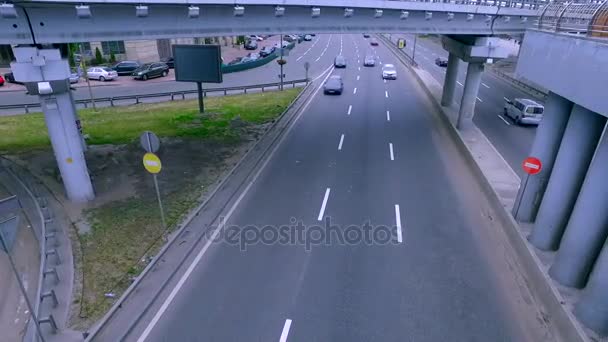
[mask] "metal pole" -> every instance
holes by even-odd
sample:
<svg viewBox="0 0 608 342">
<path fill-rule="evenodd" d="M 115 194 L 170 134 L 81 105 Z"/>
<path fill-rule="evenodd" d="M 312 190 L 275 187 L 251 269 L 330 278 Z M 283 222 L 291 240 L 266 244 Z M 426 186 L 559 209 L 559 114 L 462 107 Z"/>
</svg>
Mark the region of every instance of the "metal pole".
<svg viewBox="0 0 608 342">
<path fill-rule="evenodd" d="M 518 215 L 521 205 L 521 200 L 519 199 L 515 202 L 517 202 L 517 207 L 515 211 L 514 212 L 514 217 L 516 218 Z M 526 189 L 530 175 L 530 174 L 527 173 L 526 176 L 523 186 L 522 192 L 520 193 L 524 193 Z"/>
<path fill-rule="evenodd" d="M 204 113 L 204 108 L 203 95 L 202 84 L 201 82 L 197 82 L 198 97 L 199 107 L 199 111 L 200 113 Z"/>
<path fill-rule="evenodd" d="M 7 255 L 13 272 L 16 278 L 21 291 L 24 298 L 34 320 L 34 324 L 36 325 L 36 329 L 40 338 L 42 342 L 46 342 L 45 341 L 44 337 L 40 328 L 39 322 L 33 307 L 29 299 L 25 288 L 18 273 L 16 266 L 9 250 L 4 239 L 4 237 L 0 229 L 0 240 L 5 251 Z"/>
<path fill-rule="evenodd" d="M 167 227 L 165 218 L 164 213 L 164 211 L 161 199 L 159 187 L 156 174 L 153 174 L 154 185 L 155 187 L 158 202 L 160 211 L 160 213 L 162 224 L 163 231 L 166 231 Z"/>
<path fill-rule="evenodd" d="M 283 88 L 284 77 L 283 72 L 283 63 L 281 62 L 280 65 L 280 89 L 282 92 Z M 281 54 L 280 57 L 281 61 L 282 61 L 283 61 L 284 53 L 283 55 L 284 50 L 283 45 L 283 34 L 281 34 L 280 37 Z"/>
<path fill-rule="evenodd" d="M 88 88 L 93 108 L 95 112 L 97 111 L 94 98 L 93 95 L 89 77 L 88 78 L 88 74 L 86 70 L 86 63 L 84 59 L 84 54 L 83 47 L 82 43 L 79 44 L 81 55 L 80 59 L 81 59 L 80 63 L 82 67 L 85 76 L 85 80 L 87 81 Z"/>
<path fill-rule="evenodd" d="M 414 35 L 414 43 L 412 55 L 412 60 L 415 64 L 415 54 L 417 39 L 417 35 Z"/>
</svg>

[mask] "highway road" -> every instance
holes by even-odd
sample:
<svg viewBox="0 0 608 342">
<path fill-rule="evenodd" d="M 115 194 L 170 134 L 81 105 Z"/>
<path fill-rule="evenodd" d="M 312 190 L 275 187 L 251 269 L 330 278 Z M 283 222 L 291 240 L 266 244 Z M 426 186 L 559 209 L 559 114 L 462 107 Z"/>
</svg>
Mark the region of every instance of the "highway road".
<svg viewBox="0 0 608 342">
<path fill-rule="evenodd" d="M 513 169 L 521 176 L 523 172 L 520 165 L 529 152 L 535 135 L 536 126 L 518 126 L 509 118 L 502 114 L 505 98 L 534 98 L 494 75 L 491 71 L 486 71 L 483 76 L 475 111 L 474 122 L 492 143 Z M 440 56 L 447 59 L 448 54 L 434 38 L 423 38 L 419 37 L 416 44 L 415 59 L 419 66 L 430 72 L 435 79 L 443 85 L 446 69 L 435 65 L 435 59 Z M 467 63 L 461 61 L 459 65 L 457 89 L 455 97 L 459 105 L 466 76 Z M 395 42 L 399 37 L 405 38 L 407 42 L 406 51 L 411 57 L 414 46 L 414 35 L 396 35 L 392 34 L 390 39 Z"/>
<path fill-rule="evenodd" d="M 270 237 L 244 248 L 226 242 L 213 244 L 199 251 L 196 260 L 183 266 L 178 285 L 159 298 L 127 339 L 134 341 L 526 341 L 545 341 L 545 332 L 523 298 L 510 268 L 491 237 L 496 228 L 488 217 L 479 213 L 488 207 L 480 188 L 446 133 L 430 113 L 433 107 L 411 75 L 383 45 L 373 49 L 361 35 L 333 35 L 327 48 L 320 44 L 330 37 L 321 37 L 318 44 L 300 59 L 318 63 L 320 71 L 342 50 L 348 61 L 348 68 L 330 71 L 343 76 L 346 88 L 341 96 L 327 96 L 318 90 L 257 178 L 241 197 L 239 203 L 227 218 L 227 227 L 260 232 L 252 227 L 276 227 L 301 223 L 307 233 L 329 219 L 334 227 L 315 230 L 322 236 L 331 230 L 338 236 L 351 232 L 364 233 L 368 221 L 373 232 L 384 232 L 371 241 L 349 233 L 342 244 L 338 238 L 306 248 L 304 243 L 279 243 Z M 399 76 L 395 81 L 382 81 L 379 66 L 368 68 L 361 66 L 366 53 L 374 54 L 379 62 L 397 64 Z"/>
</svg>

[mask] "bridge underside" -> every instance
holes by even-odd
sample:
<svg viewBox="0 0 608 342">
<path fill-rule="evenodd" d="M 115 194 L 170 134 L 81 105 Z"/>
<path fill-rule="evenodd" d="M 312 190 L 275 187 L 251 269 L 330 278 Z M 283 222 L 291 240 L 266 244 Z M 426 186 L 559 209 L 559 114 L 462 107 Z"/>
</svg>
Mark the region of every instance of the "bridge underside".
<svg viewBox="0 0 608 342">
<path fill-rule="evenodd" d="M 15 4 L 16 17 L 0 16 L 0 44 L 25 44 L 40 43 L 61 43 L 86 41 L 131 40 L 210 36 L 229 36 L 247 34 L 309 33 L 366 32 L 387 33 L 391 32 L 478 35 L 521 34 L 536 23 L 537 10 L 445 3 L 407 3 L 411 8 L 384 8 L 378 17 L 377 8 L 354 8 L 351 17 L 345 17 L 345 7 L 319 7 L 320 14 L 313 18 L 311 6 L 285 6 L 283 15 L 277 17 L 275 5 L 257 5 L 245 6 L 243 16 L 235 16 L 235 5 L 198 5 L 199 16 L 189 15 L 189 6 L 185 4 L 151 4 L 136 16 L 136 4 L 122 4 L 100 3 L 89 5 L 90 18 L 77 17 L 76 4 L 27 2 Z M 399 5 L 404 3 L 394 2 Z"/>
</svg>

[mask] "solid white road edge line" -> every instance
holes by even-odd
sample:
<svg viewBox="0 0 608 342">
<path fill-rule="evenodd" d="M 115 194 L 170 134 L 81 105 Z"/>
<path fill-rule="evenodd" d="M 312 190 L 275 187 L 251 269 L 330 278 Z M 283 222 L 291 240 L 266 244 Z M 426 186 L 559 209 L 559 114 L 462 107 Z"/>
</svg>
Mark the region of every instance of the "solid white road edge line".
<svg viewBox="0 0 608 342">
<path fill-rule="evenodd" d="M 339 142 L 338 149 L 339 151 L 342 150 L 343 143 L 344 139 L 344 134 L 342 134 Z"/>
<path fill-rule="evenodd" d="M 155 315 L 146 327 L 144 331 L 137 340 L 137 342 L 144 342 L 148 336 L 160 319 L 194 269 L 198 264 L 209 247 L 223 227 L 225 222 L 229 219 L 242 200 L 271 159 L 274 154 L 292 129 L 306 110 L 321 88 L 323 84 L 331 74 L 334 65 L 332 65 L 316 78 L 313 81 L 321 77 L 326 73 L 325 79 L 320 84 L 312 95 L 303 106 L 297 116 L 289 126 L 285 134 L 281 137 L 280 141 L 276 144 L 264 163 L 256 173 L 251 181 L 237 199 L 228 212 L 224 217 L 224 221 L 220 223 L 210 238 L 187 269 L 171 292 Z"/>
<path fill-rule="evenodd" d="M 390 159 L 392 161 L 394 161 L 394 159 L 393 144 L 391 143 L 389 143 Z"/>
<path fill-rule="evenodd" d="M 318 221 L 322 221 L 324 213 L 326 207 L 330 192 L 330 188 L 327 188 L 325 192 L 324 198 L 322 202 L 322 207 L 321 205 L 320 211 L 318 217 Z"/>
<path fill-rule="evenodd" d="M 284 325 L 280 338 L 279 342 L 286 342 L 292 322 L 292 320 L 291 319 L 287 319 L 284 324 Z"/>
<path fill-rule="evenodd" d="M 402 232 L 401 219 L 400 208 L 398 204 L 395 204 L 395 211 L 396 221 L 397 235 L 397 239 L 399 243 L 402 243 Z"/>
</svg>

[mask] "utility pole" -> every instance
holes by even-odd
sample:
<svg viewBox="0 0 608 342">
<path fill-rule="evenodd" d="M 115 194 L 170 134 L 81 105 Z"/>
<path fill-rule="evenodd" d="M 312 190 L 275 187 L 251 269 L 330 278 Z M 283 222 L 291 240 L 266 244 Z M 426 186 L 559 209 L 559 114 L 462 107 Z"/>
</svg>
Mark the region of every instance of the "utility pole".
<svg viewBox="0 0 608 342">
<path fill-rule="evenodd" d="M 414 42 L 412 56 L 412 61 L 415 62 L 415 54 L 417 38 L 417 36 L 415 33 L 414 38 Z"/>
<path fill-rule="evenodd" d="M 284 55 L 283 38 L 283 34 L 281 34 L 280 37 L 280 45 L 281 47 L 280 52 L 281 50 L 280 58 L 281 62 L 279 62 L 280 66 L 280 90 L 283 91 L 284 85 L 284 75 L 283 71 L 284 59 L 283 61 Z"/>
<path fill-rule="evenodd" d="M 85 79 L 87 82 L 89 93 L 93 108 L 95 112 L 97 111 L 94 97 L 93 96 L 92 90 L 89 77 L 88 78 L 88 74 L 86 70 L 86 63 L 84 58 L 84 54 L 83 45 L 82 43 L 79 44 L 81 56 L 80 57 L 80 64 L 83 70 L 84 76 L 85 74 Z"/>
</svg>

